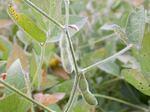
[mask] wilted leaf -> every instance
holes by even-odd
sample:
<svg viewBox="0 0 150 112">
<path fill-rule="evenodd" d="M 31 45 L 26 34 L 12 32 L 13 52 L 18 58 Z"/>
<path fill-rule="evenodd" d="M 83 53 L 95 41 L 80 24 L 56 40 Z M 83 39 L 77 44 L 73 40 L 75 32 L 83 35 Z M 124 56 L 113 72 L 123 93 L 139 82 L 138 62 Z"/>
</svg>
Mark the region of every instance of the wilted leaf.
<svg viewBox="0 0 150 112">
<path fill-rule="evenodd" d="M 148 81 L 147 81 L 142 73 L 135 69 L 129 69 L 127 70 L 122 70 L 122 74 L 127 82 L 129 83 L 137 89 L 146 95 L 150 96 L 150 85 Z"/>
<path fill-rule="evenodd" d="M 64 79 L 64 80 L 68 80 L 69 78 L 69 76 L 67 72 L 62 68 L 61 64 L 62 64 L 60 59 L 58 58 L 60 57 L 55 57 L 51 59 L 49 64 L 51 68 L 54 73 L 55 74 L 60 77 Z"/>
<path fill-rule="evenodd" d="M 28 64 L 28 59 L 25 53 L 24 52 L 21 47 L 16 44 L 15 43 L 12 49 L 12 51 L 8 59 L 7 64 L 7 70 L 9 68 L 14 61 L 16 61 L 16 59 L 20 59 L 21 64 L 24 70 L 27 70 Z"/>
<path fill-rule="evenodd" d="M 144 7 L 140 7 L 137 11 L 133 11 L 129 16 L 126 28 L 127 38 L 128 36 L 129 43 L 135 44 L 138 49 L 141 45 L 144 34 L 145 24 L 145 12 Z"/>
<path fill-rule="evenodd" d="M 34 99 L 39 102 L 43 104 L 44 105 L 48 106 L 49 105 L 54 104 L 61 100 L 65 95 L 64 93 L 60 93 L 49 95 L 51 94 L 46 94 L 38 93 L 34 95 Z"/>
</svg>

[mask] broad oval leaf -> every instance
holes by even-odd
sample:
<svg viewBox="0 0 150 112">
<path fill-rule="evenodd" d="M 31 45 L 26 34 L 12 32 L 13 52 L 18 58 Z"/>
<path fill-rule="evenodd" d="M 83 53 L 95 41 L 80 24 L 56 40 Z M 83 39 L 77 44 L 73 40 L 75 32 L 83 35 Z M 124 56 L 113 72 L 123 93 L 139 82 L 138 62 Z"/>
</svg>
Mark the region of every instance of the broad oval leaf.
<svg viewBox="0 0 150 112">
<path fill-rule="evenodd" d="M 7 75 L 6 82 L 7 82 L 11 85 L 20 90 L 24 89 L 25 88 L 25 84 L 24 73 L 22 68 L 21 63 L 19 59 L 18 59 L 13 63 L 12 64 L 7 71 Z M 5 92 L 9 94 L 10 92 L 11 91 L 7 91 Z"/>
<path fill-rule="evenodd" d="M 129 70 L 124 69 L 126 70 L 122 70 L 122 74 L 127 82 L 129 83 L 144 94 L 150 96 L 150 85 L 146 79 L 145 78 L 143 74 L 135 69 L 127 69 Z"/>
<path fill-rule="evenodd" d="M 31 103 L 21 97 L 16 94 L 12 94 L 6 97 L 1 100 L 0 101 L 0 112 L 27 112 L 31 106 Z"/>
<path fill-rule="evenodd" d="M 135 45 L 136 45 L 137 49 L 138 48 L 142 45 L 141 44 L 144 34 L 145 24 L 145 12 L 144 7 L 140 7 L 138 11 L 133 11 L 129 16 L 126 28 L 127 38 L 128 36 L 129 43 L 131 43 Z"/>
<path fill-rule="evenodd" d="M 34 22 L 33 20 L 24 14 L 20 13 L 17 12 L 11 4 L 8 6 L 8 13 L 9 15 L 18 26 L 20 27 L 29 35 L 34 39 L 39 42 L 45 42 L 46 40 L 46 33 L 39 28 Z"/>
<path fill-rule="evenodd" d="M 136 55 L 137 59 L 140 64 L 141 70 L 143 74 L 148 81 L 150 81 L 150 32 L 145 32 L 144 38 L 142 42 L 142 45 L 140 50 L 138 50 Z"/>
</svg>

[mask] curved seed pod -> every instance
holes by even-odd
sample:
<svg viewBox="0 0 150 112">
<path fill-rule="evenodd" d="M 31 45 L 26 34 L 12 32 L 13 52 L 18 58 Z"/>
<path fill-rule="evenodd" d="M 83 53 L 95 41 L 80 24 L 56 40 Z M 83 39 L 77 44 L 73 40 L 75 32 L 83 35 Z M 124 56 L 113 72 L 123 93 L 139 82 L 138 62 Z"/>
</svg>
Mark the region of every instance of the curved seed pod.
<svg viewBox="0 0 150 112">
<path fill-rule="evenodd" d="M 61 52 L 60 50 L 61 54 L 61 58 L 63 67 L 66 72 L 71 73 L 72 73 L 73 69 L 72 59 L 69 46 L 68 39 L 67 41 L 66 37 L 63 36 L 61 39 L 59 44 L 60 48 Z"/>
<path fill-rule="evenodd" d="M 84 74 L 81 74 L 79 83 L 79 87 L 82 93 L 83 93 L 89 90 L 89 86 L 85 76 Z"/>
<path fill-rule="evenodd" d="M 87 91 L 86 91 L 83 93 L 82 94 L 86 102 L 91 105 L 97 105 L 98 103 L 96 98 L 89 90 Z"/>
<path fill-rule="evenodd" d="M 93 94 L 89 91 L 89 87 L 88 83 L 84 74 L 81 74 L 79 83 L 79 87 L 82 93 L 82 95 L 87 103 L 91 105 L 97 105 L 98 104 L 97 100 Z"/>
<path fill-rule="evenodd" d="M 17 25 L 21 28 L 29 35 L 34 39 L 39 42 L 45 42 L 46 40 L 46 33 L 37 26 L 34 22 L 34 21 L 24 14 L 20 13 L 17 12 L 14 8 L 11 3 L 10 3 L 8 7 L 8 13 L 9 15 Z"/>
</svg>

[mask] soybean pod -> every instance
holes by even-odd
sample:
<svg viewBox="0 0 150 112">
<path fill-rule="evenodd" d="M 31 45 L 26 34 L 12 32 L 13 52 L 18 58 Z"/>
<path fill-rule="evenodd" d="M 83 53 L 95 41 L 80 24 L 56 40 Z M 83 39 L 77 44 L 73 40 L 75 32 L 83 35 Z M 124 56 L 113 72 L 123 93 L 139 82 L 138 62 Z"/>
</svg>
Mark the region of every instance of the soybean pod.
<svg viewBox="0 0 150 112">
<path fill-rule="evenodd" d="M 97 105 L 98 103 L 96 97 L 89 91 L 89 87 L 88 83 L 84 74 L 81 74 L 79 83 L 79 87 L 83 97 L 88 104 L 93 105 Z"/>
</svg>

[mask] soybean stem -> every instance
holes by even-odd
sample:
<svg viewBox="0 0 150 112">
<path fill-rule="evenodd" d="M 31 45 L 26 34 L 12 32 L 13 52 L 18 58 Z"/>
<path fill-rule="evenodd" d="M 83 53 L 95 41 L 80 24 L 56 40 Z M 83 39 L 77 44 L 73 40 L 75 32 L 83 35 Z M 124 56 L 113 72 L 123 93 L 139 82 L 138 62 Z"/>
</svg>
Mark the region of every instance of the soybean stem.
<svg viewBox="0 0 150 112">
<path fill-rule="evenodd" d="M 64 112 L 69 112 L 71 108 L 74 101 L 76 92 L 78 85 L 79 80 L 80 76 L 79 78 L 79 72 L 77 62 L 76 62 L 74 50 L 72 42 L 70 36 L 68 29 L 69 19 L 69 0 L 64 0 L 65 4 L 66 16 L 66 27 L 64 32 L 65 32 L 69 45 L 70 50 L 73 61 L 75 74 L 73 87 L 71 93 L 71 94 L 65 109 Z"/>
<path fill-rule="evenodd" d="M 145 112 L 146 111 L 147 112 L 149 110 L 146 108 L 142 107 L 138 105 L 136 105 L 126 101 L 113 97 L 100 94 L 93 94 L 97 97 L 104 98 L 110 100 L 118 102 L 132 107 L 135 108 L 140 109 L 138 110 L 143 110 Z"/>
<path fill-rule="evenodd" d="M 27 96 L 22 92 L 16 88 L 12 86 L 6 82 L 1 79 L 0 78 L 0 83 L 7 87 L 8 89 L 12 91 L 21 96 L 30 102 L 31 102 L 42 108 L 48 112 L 56 112 L 48 108 L 42 104 L 41 104 L 38 102 Z"/>
<path fill-rule="evenodd" d="M 42 46 L 41 44 L 41 49 L 40 60 L 36 71 L 35 76 L 34 76 L 32 81 L 32 85 L 36 82 L 34 81 L 38 81 L 38 89 L 40 89 L 41 81 L 42 77 L 41 79 L 42 75 L 41 77 L 41 71 L 44 60 L 44 57 L 46 44 L 45 42 Z"/>
<path fill-rule="evenodd" d="M 64 29 L 64 26 L 60 23 L 51 17 L 50 17 L 41 9 L 34 4 L 29 0 L 24 0 L 26 4 L 27 4 L 31 7 L 37 11 L 41 14 L 52 22 L 59 27 L 59 28 Z"/>
<path fill-rule="evenodd" d="M 133 44 L 130 44 L 122 50 L 107 58 L 94 64 L 82 69 L 81 71 L 84 72 L 86 72 L 96 67 L 101 64 L 103 64 L 107 62 L 112 60 L 113 59 L 114 59 L 123 54 L 127 51 L 133 47 Z"/>
</svg>

